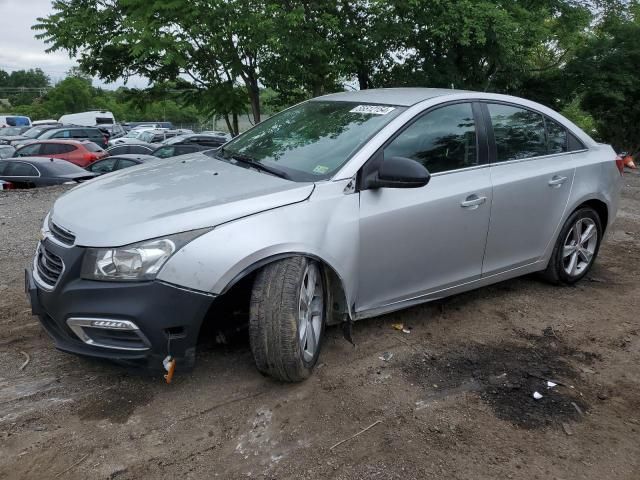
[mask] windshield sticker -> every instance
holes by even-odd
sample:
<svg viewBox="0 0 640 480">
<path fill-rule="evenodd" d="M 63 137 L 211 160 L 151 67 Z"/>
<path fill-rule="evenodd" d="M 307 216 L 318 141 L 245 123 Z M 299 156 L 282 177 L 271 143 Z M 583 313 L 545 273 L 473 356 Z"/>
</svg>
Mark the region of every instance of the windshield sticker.
<svg viewBox="0 0 640 480">
<path fill-rule="evenodd" d="M 350 113 L 357 113 L 379 115 L 384 115 L 389 113 L 395 109 L 395 107 L 375 105 L 359 105 L 350 110 Z"/>
<path fill-rule="evenodd" d="M 313 173 L 320 174 L 325 174 L 329 171 L 329 167 L 321 165 L 317 165 L 313 170 Z"/>
</svg>

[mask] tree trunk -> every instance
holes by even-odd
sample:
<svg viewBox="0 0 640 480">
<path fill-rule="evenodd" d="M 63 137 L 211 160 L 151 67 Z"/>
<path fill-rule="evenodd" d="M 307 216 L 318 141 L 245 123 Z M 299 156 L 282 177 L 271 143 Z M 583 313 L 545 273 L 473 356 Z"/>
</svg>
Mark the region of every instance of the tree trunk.
<svg viewBox="0 0 640 480">
<path fill-rule="evenodd" d="M 225 122 L 227 126 L 229 132 L 233 137 L 237 136 L 237 132 L 234 132 L 233 126 L 229 117 L 229 115 L 230 114 L 226 113 L 224 115 Z"/>
<path fill-rule="evenodd" d="M 363 68 L 358 71 L 357 75 L 359 84 L 359 89 L 362 90 L 368 89 L 372 87 L 371 82 L 369 75 L 369 72 L 365 69 Z"/>
<path fill-rule="evenodd" d="M 258 124 L 261 120 L 260 97 L 260 92 L 258 83 L 253 76 L 249 76 L 245 78 L 245 84 L 247 88 L 253 117 L 254 124 Z"/>
<path fill-rule="evenodd" d="M 234 112 L 232 117 L 233 119 L 233 128 L 234 132 L 233 135 L 236 136 L 239 134 L 239 129 L 238 114 Z"/>
</svg>

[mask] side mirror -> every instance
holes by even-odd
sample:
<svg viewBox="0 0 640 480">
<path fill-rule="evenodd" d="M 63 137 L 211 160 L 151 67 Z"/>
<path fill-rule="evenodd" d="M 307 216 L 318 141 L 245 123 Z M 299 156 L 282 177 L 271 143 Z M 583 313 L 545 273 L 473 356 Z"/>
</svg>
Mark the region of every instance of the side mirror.
<svg viewBox="0 0 640 480">
<path fill-rule="evenodd" d="M 416 188 L 426 186 L 430 180 L 430 174 L 424 166 L 414 160 L 404 157 L 392 157 L 383 161 L 376 175 L 367 182 L 367 188 Z"/>
</svg>

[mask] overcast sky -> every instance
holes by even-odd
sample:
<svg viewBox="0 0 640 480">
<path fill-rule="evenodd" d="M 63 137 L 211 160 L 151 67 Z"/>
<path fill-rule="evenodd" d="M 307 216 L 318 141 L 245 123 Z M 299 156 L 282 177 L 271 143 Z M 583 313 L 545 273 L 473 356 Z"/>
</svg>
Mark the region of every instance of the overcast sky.
<svg viewBox="0 0 640 480">
<path fill-rule="evenodd" d="M 36 18 L 47 15 L 52 12 L 51 0 L 0 0 L 0 69 L 10 72 L 16 70 L 35 68 L 41 68 L 51 79 L 54 83 L 64 78 L 66 72 L 76 63 L 65 52 L 45 53 L 46 46 L 42 41 L 35 39 L 31 26 L 36 23 Z M 132 78 L 126 85 L 132 87 L 145 87 L 147 82 L 140 78 Z M 123 84 L 123 82 L 107 85 L 98 80 L 94 80 L 94 85 L 109 88 L 115 88 Z"/>
</svg>

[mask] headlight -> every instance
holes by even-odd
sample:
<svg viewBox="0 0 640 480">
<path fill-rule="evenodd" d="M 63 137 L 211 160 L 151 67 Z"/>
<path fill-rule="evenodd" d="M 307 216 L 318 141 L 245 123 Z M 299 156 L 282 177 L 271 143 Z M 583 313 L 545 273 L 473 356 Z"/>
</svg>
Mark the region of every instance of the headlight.
<svg viewBox="0 0 640 480">
<path fill-rule="evenodd" d="M 118 248 L 88 248 L 84 256 L 81 272 L 82 278 L 93 280 L 118 281 L 135 281 L 152 280 L 171 256 L 186 244 L 211 229 L 207 228 L 182 233 L 162 238 L 154 239 Z"/>
</svg>

